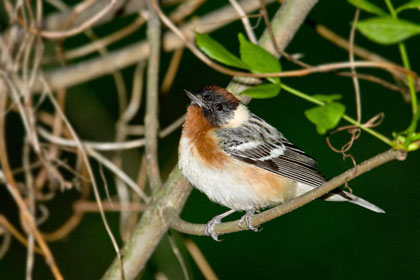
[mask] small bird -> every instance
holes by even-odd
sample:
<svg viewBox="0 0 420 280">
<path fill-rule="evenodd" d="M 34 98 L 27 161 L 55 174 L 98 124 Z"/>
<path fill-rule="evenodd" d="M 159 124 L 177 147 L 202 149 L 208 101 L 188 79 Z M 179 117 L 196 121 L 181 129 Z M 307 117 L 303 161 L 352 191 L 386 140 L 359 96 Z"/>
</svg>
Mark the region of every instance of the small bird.
<svg viewBox="0 0 420 280">
<path fill-rule="evenodd" d="M 324 184 L 326 178 L 317 170 L 317 162 L 303 151 L 290 142 L 275 128 L 262 119 L 250 112 L 248 108 L 229 92 L 219 86 L 208 86 L 196 93 L 184 90 L 191 101 L 187 111 L 186 121 L 183 128 L 179 146 L 179 167 L 184 177 L 199 190 L 207 195 L 209 199 L 231 209 L 211 219 L 206 226 L 205 233 L 214 239 L 218 240 L 213 228 L 225 217 L 237 211 L 246 211 L 245 215 L 239 220 L 238 227 L 244 220 L 248 229 L 258 231 L 251 223 L 252 216 L 260 209 L 286 202 Z M 382 209 L 350 193 L 337 189 L 322 198 L 328 201 L 347 201 L 379 213 L 385 213 Z"/>
</svg>

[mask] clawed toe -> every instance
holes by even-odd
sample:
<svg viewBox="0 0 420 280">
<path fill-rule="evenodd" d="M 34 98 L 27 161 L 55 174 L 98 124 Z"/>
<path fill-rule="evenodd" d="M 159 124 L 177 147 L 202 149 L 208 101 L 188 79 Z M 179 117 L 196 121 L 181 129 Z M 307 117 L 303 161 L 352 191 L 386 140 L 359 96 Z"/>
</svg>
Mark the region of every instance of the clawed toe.
<svg viewBox="0 0 420 280">
<path fill-rule="evenodd" d="M 214 227 L 215 225 L 220 223 L 221 222 L 213 219 L 209 222 L 208 222 L 205 228 L 205 233 L 206 235 L 211 237 L 216 241 L 221 241 L 218 238 L 217 234 L 214 231 Z"/>
<path fill-rule="evenodd" d="M 250 224 L 251 223 L 246 223 L 248 229 L 254 231 L 255 232 L 259 232 L 260 231 L 258 227 L 255 227 Z"/>
<path fill-rule="evenodd" d="M 243 216 L 242 216 L 237 225 L 242 228 L 242 224 L 245 220 L 245 224 L 247 228 L 247 229 L 251 230 L 255 232 L 259 232 L 259 228 L 258 227 L 254 227 L 251 223 L 251 220 L 254 215 L 255 211 L 254 209 L 249 209 L 251 210 L 247 210 L 245 215 Z"/>
<path fill-rule="evenodd" d="M 218 238 L 217 234 L 214 231 L 214 227 L 216 224 L 220 224 L 222 219 L 227 216 L 235 212 L 236 211 L 232 209 L 228 211 L 217 216 L 216 216 L 208 222 L 205 228 L 205 235 L 210 236 L 216 241 L 220 241 Z"/>
<path fill-rule="evenodd" d="M 215 241 L 219 241 L 218 236 L 215 232 L 214 229 L 215 225 L 220 224 L 222 219 L 227 216 L 235 212 L 233 209 L 226 212 L 215 217 L 209 221 L 205 227 L 205 235 L 212 237 Z M 257 209 L 250 209 L 248 210 L 247 210 L 245 215 L 243 215 L 237 224 L 238 226 L 242 228 L 242 223 L 244 222 L 246 226 L 246 228 L 255 232 L 259 232 L 261 230 L 257 227 L 254 227 L 251 222 L 252 217 L 253 217 L 256 210 Z"/>
</svg>

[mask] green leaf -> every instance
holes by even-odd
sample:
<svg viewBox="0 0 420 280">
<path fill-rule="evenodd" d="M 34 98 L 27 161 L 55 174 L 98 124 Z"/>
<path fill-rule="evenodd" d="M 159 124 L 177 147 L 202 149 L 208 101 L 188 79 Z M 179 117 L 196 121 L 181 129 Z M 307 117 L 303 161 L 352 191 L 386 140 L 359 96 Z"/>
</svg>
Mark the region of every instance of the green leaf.
<svg viewBox="0 0 420 280">
<path fill-rule="evenodd" d="M 387 14 L 386 12 L 374 4 L 366 0 L 348 0 L 349 3 L 358 8 L 367 12 L 375 14 L 381 16 L 386 16 Z"/>
<path fill-rule="evenodd" d="M 404 10 L 413 9 L 418 9 L 420 6 L 420 0 L 413 0 L 407 3 L 402 5 L 396 9 L 397 14 L 398 13 Z"/>
<path fill-rule="evenodd" d="M 319 106 L 309 109 L 304 112 L 306 116 L 310 121 L 316 125 L 317 132 L 320 134 L 325 134 L 327 130 L 334 128 L 339 122 L 345 111 L 345 107 L 342 103 L 333 102 L 327 104 L 323 106 Z"/>
<path fill-rule="evenodd" d="M 356 26 L 360 32 L 371 40 L 381 44 L 389 44 L 398 43 L 412 36 L 416 35 L 420 33 L 420 25 L 407 21 L 393 18 L 389 17 L 379 17 L 377 18 L 371 18 L 363 21 L 359 21 Z"/>
<path fill-rule="evenodd" d="M 247 40 L 243 34 L 239 33 L 238 37 L 240 44 L 240 53 L 242 61 L 248 65 L 248 70 L 254 73 L 273 73 L 281 71 L 281 66 L 277 58 L 264 49 L 259 46 L 252 43 Z M 280 83 L 280 79 L 275 77 L 271 78 L 267 78 L 270 82 L 275 83 Z"/>
<path fill-rule="evenodd" d="M 208 34 L 204 34 L 196 32 L 196 44 L 206 55 L 215 60 L 226 65 L 243 69 L 248 69 L 247 65 L 243 62 L 236 56 L 229 51 L 222 45 L 218 42 L 211 38 Z"/>
<path fill-rule="evenodd" d="M 342 95 L 338 94 L 328 95 L 323 95 L 319 94 L 317 95 L 313 95 L 314 98 L 318 99 L 318 100 L 326 103 L 330 103 L 334 101 L 338 100 L 342 98 Z"/>
<path fill-rule="evenodd" d="M 259 85 L 249 88 L 242 92 L 241 91 L 241 95 L 246 95 L 252 97 L 252 98 L 261 99 L 271 98 L 276 96 L 280 93 L 281 85 L 279 84 L 271 84 L 267 83 L 265 84 Z"/>
</svg>

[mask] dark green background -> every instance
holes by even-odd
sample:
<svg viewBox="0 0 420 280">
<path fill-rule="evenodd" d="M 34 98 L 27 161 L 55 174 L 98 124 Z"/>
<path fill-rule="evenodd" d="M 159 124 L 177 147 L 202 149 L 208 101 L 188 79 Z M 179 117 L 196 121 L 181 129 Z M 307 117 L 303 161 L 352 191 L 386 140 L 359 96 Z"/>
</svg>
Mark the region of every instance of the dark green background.
<svg viewBox="0 0 420 280">
<path fill-rule="evenodd" d="M 350 182 L 354 193 L 382 207 L 387 212 L 384 216 L 347 203 L 331 203 L 316 201 L 263 225 L 261 233 L 243 232 L 222 236 L 223 242 L 216 242 L 208 237 L 190 236 L 201 249 L 220 279 L 404 279 L 419 279 L 420 254 L 419 175 L 420 152 L 409 153 L 406 161 L 388 163 Z M 283 91 L 278 97 L 268 100 L 253 100 L 250 105 L 251 110 L 278 128 L 286 137 L 318 160 L 320 170 L 328 177 L 334 177 L 352 166 L 351 160 L 343 161 L 340 155 L 331 151 L 325 141 L 325 137 L 317 134 L 315 128 L 302 113 L 312 105 Z M 59 267 L 67 279 L 96 279 L 102 276 L 115 254 L 99 215 L 87 213 L 80 224 L 66 239 L 50 244 Z M 111 76 L 104 76 L 85 85 L 69 88 L 66 111 L 72 122 L 85 140 L 113 140 L 114 122 L 118 118 L 114 84 Z M 182 89 L 196 90 L 206 85 L 226 86 L 231 78 L 214 72 L 186 51 L 171 92 L 161 99 L 161 126 L 164 127 L 183 114 L 187 105 Z M 380 112 L 385 112 L 385 118 L 378 130 L 391 138 L 391 132 L 404 130 L 410 122 L 410 106 L 404 102 L 400 95 L 377 85 L 361 81 L 363 116 L 365 121 Z M 305 22 L 286 51 L 305 54 L 303 60 L 311 65 L 348 60 L 348 54 L 317 35 L 311 24 Z M 282 79 L 286 83 L 308 94 L 342 94 L 349 114 L 354 116 L 354 93 L 351 79 L 328 74 L 318 74 L 300 78 Z M 348 37 L 355 10 L 345 1 L 320 1 L 308 17 L 313 23 L 325 25 L 343 37 Z M 210 202 L 204 195 L 194 189 L 181 216 L 191 222 L 204 223 L 226 209 Z M 172 279 L 183 279 L 182 273 L 165 237 L 146 269 L 145 278 L 152 279 L 152 273 L 161 270 Z M 26 251 L 24 247 L 13 239 L 11 248 L 0 262 L 0 279 L 24 279 Z M 41 227 L 45 231 L 51 231 L 63 223 L 71 214 L 71 203 L 78 198 L 78 193 L 72 190 L 57 194 L 56 199 L 46 204 L 50 211 L 50 219 Z M 358 163 L 388 149 L 386 145 L 364 132 L 351 151 Z M 161 164 L 164 174 L 168 173 L 176 161 L 176 151 L 180 130 L 160 142 Z M 8 143 L 13 163 L 19 164 L 22 128 L 16 114 L 8 119 Z M 357 33 L 355 42 L 400 64 L 398 46 L 381 46 L 371 43 Z M 211 34 L 231 50 L 237 50 L 237 32 L 243 32 L 240 22 Z M 0 188 L 0 213 L 4 214 L 14 223 L 18 223 L 17 208 L 5 189 Z M 420 70 L 419 36 L 406 41 L 407 48 L 414 71 Z M 48 279 L 52 277 L 43 259 L 37 256 L 33 279 Z M 204 278 L 182 245 L 178 241 L 193 279 Z M 129 172 L 135 172 L 142 151 L 127 152 L 127 164 Z M 99 35 L 106 34 L 134 18 L 129 17 L 96 29 Z M 221 5 L 225 1 L 208 1 L 198 12 L 202 14 L 216 6 Z M 114 231 L 118 237 L 118 214 L 106 214 Z M 121 71 L 130 90 L 134 66 Z M 144 33 L 145 28 L 112 48 L 131 43 Z M 69 48 L 86 41 L 81 35 L 66 42 L 65 46 Z M 347 133 L 343 133 L 332 138 L 337 147 L 348 139 Z M 363 70 L 393 81 L 390 76 L 381 71 Z M 418 10 L 401 14 L 418 21 Z M 166 69 L 170 55 L 163 54 L 162 69 Z M 283 69 L 291 69 L 296 67 L 282 59 Z M 268 6 L 271 15 L 278 9 L 278 3 Z M 174 232 L 175 237 L 180 241 L 183 236 Z M 136 122 L 143 123 L 142 116 L 138 116 Z"/>
</svg>

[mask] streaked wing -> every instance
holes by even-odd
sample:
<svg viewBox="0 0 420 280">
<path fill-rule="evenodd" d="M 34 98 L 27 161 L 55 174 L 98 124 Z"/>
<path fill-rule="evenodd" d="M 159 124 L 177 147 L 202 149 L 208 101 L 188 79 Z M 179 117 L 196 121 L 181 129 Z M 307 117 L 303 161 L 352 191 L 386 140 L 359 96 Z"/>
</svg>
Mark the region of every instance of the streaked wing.
<svg viewBox="0 0 420 280">
<path fill-rule="evenodd" d="M 325 177 L 317 170 L 317 164 L 315 160 L 286 139 L 273 127 L 253 114 L 249 124 L 236 128 L 232 128 L 222 129 L 216 133 L 219 136 L 221 148 L 229 155 L 240 161 L 257 166 L 258 167 L 293 180 L 313 186 L 320 186 L 326 181 Z"/>
</svg>

